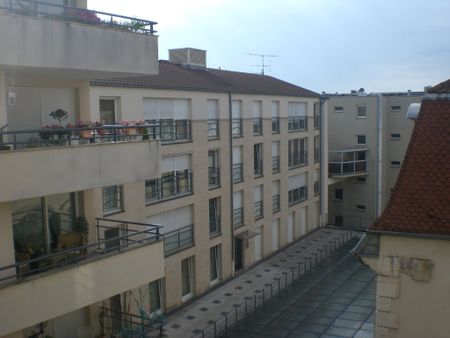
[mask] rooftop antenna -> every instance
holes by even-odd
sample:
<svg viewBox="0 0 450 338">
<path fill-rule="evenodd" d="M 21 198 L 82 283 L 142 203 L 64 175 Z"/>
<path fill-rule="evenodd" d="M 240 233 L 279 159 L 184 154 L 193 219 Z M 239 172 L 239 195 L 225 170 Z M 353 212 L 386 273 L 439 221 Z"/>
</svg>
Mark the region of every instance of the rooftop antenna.
<svg viewBox="0 0 450 338">
<path fill-rule="evenodd" d="M 264 75 L 265 73 L 265 68 L 269 67 L 270 65 L 265 63 L 265 61 L 264 59 L 268 57 L 278 57 L 278 55 L 266 54 L 253 53 L 249 53 L 249 55 L 259 57 L 261 58 L 261 65 L 257 65 L 261 67 L 261 75 Z"/>
</svg>

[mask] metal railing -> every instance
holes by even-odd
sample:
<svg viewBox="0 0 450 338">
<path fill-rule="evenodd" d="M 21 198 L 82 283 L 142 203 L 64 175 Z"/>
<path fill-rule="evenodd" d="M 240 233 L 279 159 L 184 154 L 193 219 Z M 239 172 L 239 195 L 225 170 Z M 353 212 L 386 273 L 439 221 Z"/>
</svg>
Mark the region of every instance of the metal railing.
<svg viewBox="0 0 450 338">
<path fill-rule="evenodd" d="M 304 165 L 307 165 L 308 163 L 308 156 L 307 151 L 303 151 L 305 152 L 297 153 L 289 153 L 288 156 L 288 165 L 290 169 L 293 168 Z"/>
<path fill-rule="evenodd" d="M 160 127 L 156 130 L 160 132 L 157 138 L 161 139 L 161 143 L 186 142 L 192 140 L 192 135 L 191 120 L 187 119 L 183 119 L 177 120 L 168 119 L 166 120 L 151 120 L 151 123 L 154 123 Z"/>
<path fill-rule="evenodd" d="M 280 195 L 278 194 L 272 196 L 272 212 L 274 213 L 280 211 Z"/>
<path fill-rule="evenodd" d="M 263 160 L 255 160 L 254 163 L 254 175 L 255 177 L 259 177 L 263 175 Z"/>
<path fill-rule="evenodd" d="M 259 219 L 264 217 L 264 209 L 263 202 L 262 200 L 260 201 L 256 201 L 254 204 L 254 212 L 255 220 Z"/>
<path fill-rule="evenodd" d="M 279 133 L 280 131 L 280 121 L 279 117 L 272 117 L 272 133 L 275 134 Z"/>
<path fill-rule="evenodd" d="M 280 170 L 280 157 L 278 156 L 273 156 L 272 159 L 272 173 L 278 173 Z"/>
<path fill-rule="evenodd" d="M 218 138 L 219 136 L 219 120 L 217 119 L 208 119 L 208 138 Z"/>
<path fill-rule="evenodd" d="M 85 127 L 63 128 L 56 125 L 44 128 L 27 130 L 9 131 L 0 131 L 0 140 L 3 140 L 0 144 L 4 150 L 9 149 L 17 150 L 16 149 L 45 147 L 60 146 L 72 146 L 99 143 L 111 143 L 131 141 L 139 141 L 159 138 L 159 125 L 151 124 L 134 126 L 112 125 L 106 125 L 95 127 Z"/>
<path fill-rule="evenodd" d="M 61 5 L 44 1 L 30 0 L 8 0 L 0 2 L 0 9 L 12 14 L 24 15 L 63 21 L 113 28 L 119 30 L 148 35 L 153 35 L 157 32 L 154 28 L 157 22 L 135 18 L 109 13 Z"/>
<path fill-rule="evenodd" d="M 348 161 L 344 162 L 330 161 L 329 164 L 329 174 L 336 175 L 347 175 L 365 173 L 367 172 L 367 161 L 365 160 L 358 160 L 354 161 Z"/>
<path fill-rule="evenodd" d="M 314 184 L 314 194 L 316 195 L 320 194 L 320 183 L 319 181 L 315 181 Z"/>
<path fill-rule="evenodd" d="M 68 265 L 73 265 L 85 261 L 89 261 L 108 257 L 104 254 L 110 254 L 123 252 L 133 248 L 139 247 L 157 242 L 161 239 L 160 230 L 162 227 L 158 225 L 101 218 L 96 218 L 96 223 L 97 241 L 92 243 L 84 244 L 65 250 L 50 253 L 34 258 L 22 261 L 18 261 L 14 264 L 0 267 L 0 282 L 16 280 L 22 280 L 40 273 L 55 270 Z"/>
<path fill-rule="evenodd" d="M 244 209 L 242 208 L 238 208 L 233 210 L 233 226 L 235 229 L 240 227 L 244 225 Z"/>
<path fill-rule="evenodd" d="M 191 171 L 175 172 L 170 176 L 165 176 L 161 178 L 146 181 L 145 186 L 145 194 L 146 202 L 149 203 L 156 202 L 162 200 L 178 197 L 180 196 L 192 194 L 193 188 L 193 176 Z"/>
<path fill-rule="evenodd" d="M 288 117 L 288 131 L 300 131 L 307 130 L 307 117 L 305 116 L 296 116 L 294 117 Z"/>
<path fill-rule="evenodd" d="M 339 227 L 344 229 L 348 229 L 358 231 L 364 231 L 372 225 L 376 220 L 376 218 L 367 216 L 350 215 L 330 214 L 326 214 L 326 221 L 327 225 Z"/>
<path fill-rule="evenodd" d="M 314 129 L 316 129 L 316 130 L 320 128 L 320 115 L 318 114 L 314 114 Z"/>
<path fill-rule="evenodd" d="M 163 234 L 164 242 L 164 251 L 165 257 L 175 253 L 193 246 L 194 244 L 194 230 L 193 225 L 188 225 L 179 229 L 165 233 Z"/>
<path fill-rule="evenodd" d="M 209 216 L 209 232 L 210 236 L 213 236 L 220 233 L 221 232 L 220 227 L 221 222 L 219 221 L 221 220 L 220 215 Z"/>
<path fill-rule="evenodd" d="M 239 183 L 243 181 L 243 164 L 241 163 L 236 163 L 238 164 L 233 164 L 233 183 Z"/>
<path fill-rule="evenodd" d="M 220 186 L 220 168 L 216 167 L 209 167 L 208 170 L 208 185 L 211 189 L 211 187 L 216 187 Z"/>
<path fill-rule="evenodd" d="M 289 189 L 288 196 L 289 205 L 291 205 L 307 200 L 307 193 L 308 191 L 307 186 L 303 186 L 298 188 L 290 190 Z"/>
<path fill-rule="evenodd" d="M 253 118 L 253 134 L 256 135 L 262 135 L 263 133 L 263 119 L 261 118 Z"/>
<path fill-rule="evenodd" d="M 284 272 L 272 282 L 267 284 L 261 289 L 256 291 L 253 297 L 248 297 L 242 302 L 233 306 L 233 310 L 227 312 L 223 312 L 219 318 L 210 322 L 208 326 L 202 329 L 198 329 L 197 332 L 190 338 L 215 338 L 223 336 L 229 331 L 270 302 L 277 296 L 281 296 L 282 292 L 307 273 L 311 271 L 315 266 L 328 261 L 332 254 L 344 245 L 344 244 L 353 237 L 351 232 L 345 232 L 334 238 L 310 255 L 292 265 L 289 269 Z"/>
<path fill-rule="evenodd" d="M 236 118 L 232 119 L 232 136 L 235 137 L 241 137 L 242 135 L 242 119 L 240 118 Z"/>
</svg>

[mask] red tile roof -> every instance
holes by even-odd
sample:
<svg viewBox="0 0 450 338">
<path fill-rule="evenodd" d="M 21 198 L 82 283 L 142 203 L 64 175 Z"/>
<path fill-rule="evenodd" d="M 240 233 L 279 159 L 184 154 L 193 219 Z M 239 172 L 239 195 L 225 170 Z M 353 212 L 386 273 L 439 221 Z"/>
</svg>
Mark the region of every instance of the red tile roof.
<svg viewBox="0 0 450 338">
<path fill-rule="evenodd" d="M 271 76 L 247 73 L 206 68 L 184 66 L 171 63 L 167 61 L 159 61 L 159 74 L 146 76 L 108 79 L 91 81 L 91 85 L 96 86 L 138 88 L 178 90 L 199 91 L 213 92 L 270 95 L 305 97 L 318 97 L 319 94 L 309 90 L 278 79 Z"/>
<path fill-rule="evenodd" d="M 435 99 L 424 97 L 421 107 L 399 176 L 387 206 L 382 215 L 369 230 L 373 230 L 436 235 L 450 235 L 450 80 L 432 88 L 428 93 L 448 94 Z"/>
</svg>

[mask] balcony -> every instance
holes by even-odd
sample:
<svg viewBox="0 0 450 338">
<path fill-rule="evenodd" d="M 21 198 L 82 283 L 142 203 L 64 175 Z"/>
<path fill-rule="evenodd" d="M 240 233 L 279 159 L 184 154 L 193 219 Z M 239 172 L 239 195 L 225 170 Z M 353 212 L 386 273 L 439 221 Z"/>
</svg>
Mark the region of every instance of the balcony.
<svg viewBox="0 0 450 338">
<path fill-rule="evenodd" d="M 180 171 L 168 173 L 165 173 L 163 177 L 159 179 L 155 179 L 146 181 L 145 186 L 145 191 L 146 203 L 152 203 L 192 194 L 193 189 L 192 178 L 192 172 L 188 170 Z"/>
<path fill-rule="evenodd" d="M 261 118 L 254 118 L 253 121 L 253 135 L 258 136 L 263 134 L 263 119 Z"/>
<path fill-rule="evenodd" d="M 290 132 L 299 131 L 303 131 L 307 130 L 307 117 L 305 116 L 297 116 L 293 117 L 289 117 L 288 120 L 288 131 Z"/>
<path fill-rule="evenodd" d="M 208 185 L 210 189 L 220 187 L 220 168 L 214 167 L 209 167 L 208 170 Z"/>
<path fill-rule="evenodd" d="M 272 212 L 275 213 L 279 211 L 280 211 L 280 195 L 278 194 L 272 196 Z"/>
<path fill-rule="evenodd" d="M 211 139 L 215 139 L 219 138 L 219 120 L 217 119 L 209 119 L 208 122 L 208 138 Z"/>
<path fill-rule="evenodd" d="M 235 119 L 237 118 L 233 119 L 232 120 L 232 136 L 235 137 L 242 137 L 242 119 L 239 118 Z"/>
<path fill-rule="evenodd" d="M 236 163 L 238 164 L 233 164 L 233 182 L 234 184 L 239 183 L 243 181 L 243 164 L 241 163 Z"/>
<path fill-rule="evenodd" d="M 242 208 L 237 208 L 233 210 L 233 228 L 236 229 L 242 227 L 244 224 L 244 209 Z"/>
<path fill-rule="evenodd" d="M 308 196 L 308 191 L 307 186 L 303 186 L 298 188 L 293 189 L 288 192 L 288 196 L 289 206 L 291 206 L 301 202 L 307 200 Z"/>
<path fill-rule="evenodd" d="M 255 160 L 254 163 L 254 175 L 255 177 L 259 177 L 263 176 L 263 160 Z"/>
<path fill-rule="evenodd" d="M 26 70 L 28 75 L 34 71 L 38 76 L 44 72 L 46 77 L 58 77 L 68 79 L 88 79 L 118 76 L 138 76 L 158 73 L 157 40 L 154 28 L 156 22 L 107 13 L 29 0 L 13 0 L 0 2 L 0 41 L 10 48 L 1 48 L 0 53 L 0 67 L 17 71 Z M 133 53 L 128 52 L 133 49 Z"/>
<path fill-rule="evenodd" d="M 151 125 L 159 126 L 151 130 L 155 133 L 152 136 L 153 138 L 160 139 L 162 144 L 189 142 L 192 140 L 192 133 L 191 120 L 187 119 L 174 120 L 170 119 L 163 119 L 159 120 L 148 120 L 147 122 Z"/>
<path fill-rule="evenodd" d="M 288 163 L 289 169 L 291 169 L 308 164 L 308 158 L 306 150 L 305 152 L 297 153 L 289 153 L 288 158 Z"/>
<path fill-rule="evenodd" d="M 273 156 L 272 159 L 272 173 L 276 173 L 280 172 L 280 157 L 278 156 Z"/>
<path fill-rule="evenodd" d="M 194 236 L 193 225 L 188 225 L 173 231 L 168 232 L 163 235 L 164 241 L 164 254 L 166 257 L 178 252 L 184 250 L 193 246 L 194 244 Z"/>
<path fill-rule="evenodd" d="M 0 151 L 0 171 L 2 175 L 0 179 L 0 202 L 51 195 L 66 191 L 78 191 L 138 181 L 160 176 L 159 167 L 160 149 L 159 140 L 152 140 L 151 131 L 146 134 L 138 134 L 135 127 L 112 126 L 85 128 L 64 128 L 6 132 L 0 133 L 0 149 L 10 149 Z M 21 182 L 18 187 L 14 182 Z M 120 161 L 117 159 L 120 153 Z"/>
<path fill-rule="evenodd" d="M 278 134 L 280 131 L 280 122 L 279 117 L 272 117 L 272 134 Z"/>
<path fill-rule="evenodd" d="M 264 216 L 263 201 L 258 201 L 254 203 L 254 212 L 255 220 L 257 220 L 263 218 Z"/>
<path fill-rule="evenodd" d="M 366 157 L 367 149 L 349 149 L 351 150 L 333 151 L 329 151 L 329 164 L 328 168 L 330 176 L 346 176 L 346 177 L 359 175 L 363 174 L 367 174 L 367 162 Z"/>
<path fill-rule="evenodd" d="M 6 335 L 31 325 L 51 319 L 64 313 L 68 313 L 106 299 L 115 295 L 164 277 L 164 255 L 159 226 L 148 224 L 97 218 L 96 222 L 97 242 L 77 245 L 35 258 L 18 261 L 14 264 L 0 268 L 0 313 L 2 313 L 2 325 L 0 325 L 0 335 Z M 147 261 L 146 268 L 134 262 Z M 126 266 L 126 274 L 122 272 Z M 147 257 L 153 257 L 149 262 Z M 16 252 L 16 257 L 20 257 Z"/>
</svg>

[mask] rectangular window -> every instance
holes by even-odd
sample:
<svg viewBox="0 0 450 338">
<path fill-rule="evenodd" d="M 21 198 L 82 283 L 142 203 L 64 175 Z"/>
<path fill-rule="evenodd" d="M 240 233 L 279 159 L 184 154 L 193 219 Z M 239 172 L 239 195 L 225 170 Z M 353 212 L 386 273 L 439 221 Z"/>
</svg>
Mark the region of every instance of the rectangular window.
<svg viewBox="0 0 450 338">
<path fill-rule="evenodd" d="M 238 228 L 244 225 L 244 217 L 243 200 L 242 202 L 243 197 L 243 193 L 242 191 L 238 191 L 233 193 L 233 224 L 234 228 Z"/>
<path fill-rule="evenodd" d="M 254 145 L 254 173 L 255 177 L 259 177 L 263 175 L 263 145 L 264 144 L 260 143 Z"/>
<path fill-rule="evenodd" d="M 280 124 L 279 117 L 279 102 L 277 101 L 272 101 L 272 133 L 275 134 L 279 133 L 280 131 L 280 127 L 279 122 Z"/>
<path fill-rule="evenodd" d="M 149 314 L 156 313 L 161 313 L 163 309 L 163 299 L 162 294 L 163 296 L 162 287 L 162 280 L 157 280 L 150 283 L 149 284 L 149 301 L 150 309 Z"/>
<path fill-rule="evenodd" d="M 221 222 L 220 213 L 220 197 L 216 197 L 216 198 L 209 199 L 209 232 L 210 236 L 220 234 L 220 226 Z"/>
<path fill-rule="evenodd" d="M 208 184 L 210 189 L 212 188 L 216 188 L 220 186 L 220 176 L 219 155 L 219 150 L 212 150 L 208 151 Z"/>
<path fill-rule="evenodd" d="M 344 110 L 343 106 L 334 106 L 334 113 L 343 113 L 344 111 Z"/>
<path fill-rule="evenodd" d="M 307 194 L 306 175 L 307 174 L 298 174 L 300 175 L 289 176 L 288 179 L 288 199 L 289 205 L 292 205 L 303 201 L 307 199 L 308 198 Z"/>
<path fill-rule="evenodd" d="M 337 215 L 334 218 L 334 222 L 335 224 L 333 225 L 338 226 L 343 226 L 343 216 Z"/>
<path fill-rule="evenodd" d="M 391 133 L 391 140 L 400 140 L 401 138 L 401 134 L 399 133 Z"/>
<path fill-rule="evenodd" d="M 365 212 L 366 208 L 366 206 L 364 205 L 356 205 L 356 210 L 361 212 Z"/>
<path fill-rule="evenodd" d="M 239 183 L 243 181 L 243 174 L 242 153 L 242 147 L 240 146 L 237 146 L 233 147 L 232 159 L 233 163 L 233 173 L 232 171 L 233 179 L 233 183 Z"/>
<path fill-rule="evenodd" d="M 210 280 L 211 284 L 214 284 L 220 280 L 221 271 L 220 264 L 220 245 L 216 245 L 218 246 L 211 247 L 210 250 Z"/>
<path fill-rule="evenodd" d="M 281 220 L 277 219 L 273 221 L 272 226 L 272 250 L 274 251 L 278 250 L 279 246 L 279 233 L 280 221 Z"/>
<path fill-rule="evenodd" d="M 263 185 L 259 185 L 254 188 L 254 212 L 255 220 L 262 218 L 264 216 L 263 199 Z"/>
<path fill-rule="evenodd" d="M 308 163 L 307 152 L 307 138 L 302 138 L 300 139 L 295 139 L 289 140 L 288 147 L 288 165 L 290 169 L 303 165 L 305 165 Z"/>
<path fill-rule="evenodd" d="M 315 136 L 314 137 L 314 161 L 315 163 L 320 162 L 320 137 L 321 136 L 317 135 Z"/>
<path fill-rule="evenodd" d="M 272 212 L 275 213 L 279 211 L 280 211 L 280 197 L 279 193 L 280 187 L 280 180 L 278 180 L 272 182 Z"/>
<path fill-rule="evenodd" d="M 392 105 L 391 108 L 391 112 L 400 112 L 401 110 L 401 106 L 399 105 Z"/>
<path fill-rule="evenodd" d="M 105 187 L 102 189 L 103 203 L 103 210 L 104 214 L 108 214 L 118 212 L 123 212 L 123 187 L 115 185 L 113 186 Z"/>
<path fill-rule="evenodd" d="M 356 116 L 358 118 L 366 118 L 367 114 L 367 107 L 362 105 L 359 105 L 355 108 L 357 109 Z"/>
<path fill-rule="evenodd" d="M 334 198 L 335 200 L 342 201 L 343 199 L 343 189 L 341 188 L 335 188 L 335 194 Z"/>
<path fill-rule="evenodd" d="M 253 134 L 256 135 L 262 135 L 263 133 L 263 129 L 262 108 L 262 101 L 253 101 L 252 111 L 253 115 Z"/>
<path fill-rule="evenodd" d="M 288 131 L 296 131 L 307 130 L 307 122 L 306 113 L 307 107 L 306 103 L 300 102 L 288 102 Z"/>
<path fill-rule="evenodd" d="M 194 256 L 192 256 L 181 261 L 181 273 L 182 295 L 182 300 L 183 302 L 189 299 L 193 296 L 194 289 L 193 285 L 194 281 Z"/>
<path fill-rule="evenodd" d="M 232 136 L 235 137 L 241 137 L 242 135 L 242 101 L 238 100 L 233 100 L 232 103 Z"/>
<path fill-rule="evenodd" d="M 280 170 L 280 160 L 279 153 L 280 143 L 279 141 L 275 141 L 273 142 L 272 143 L 272 173 L 278 173 Z"/>
<path fill-rule="evenodd" d="M 208 114 L 208 138 L 211 139 L 215 139 L 219 138 L 219 102 L 218 100 L 209 99 L 207 100 Z"/>
<path fill-rule="evenodd" d="M 366 135 L 357 135 L 357 145 L 366 145 Z"/>
<path fill-rule="evenodd" d="M 316 129 L 316 130 L 320 128 L 320 107 L 319 103 L 315 103 L 314 106 L 314 129 Z"/>
<path fill-rule="evenodd" d="M 99 104 L 100 118 L 101 123 L 106 124 L 114 124 L 118 122 L 119 122 L 119 117 L 117 112 L 119 104 L 119 98 L 100 98 Z"/>
<path fill-rule="evenodd" d="M 401 165 L 401 161 L 392 161 L 390 162 L 391 166 L 392 167 L 400 167 Z"/>
</svg>

